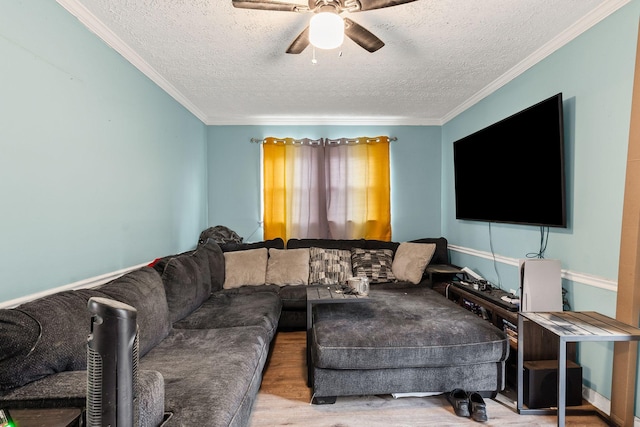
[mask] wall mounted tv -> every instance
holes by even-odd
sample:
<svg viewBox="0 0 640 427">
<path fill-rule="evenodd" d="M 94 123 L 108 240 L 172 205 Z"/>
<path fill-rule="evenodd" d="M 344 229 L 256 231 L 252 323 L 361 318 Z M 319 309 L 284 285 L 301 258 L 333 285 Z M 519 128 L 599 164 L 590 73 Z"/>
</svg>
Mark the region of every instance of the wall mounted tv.
<svg viewBox="0 0 640 427">
<path fill-rule="evenodd" d="M 560 93 L 453 143 L 455 184 L 456 219 L 557 227 L 567 227 L 565 189 L 563 111 L 562 94 Z"/>
</svg>

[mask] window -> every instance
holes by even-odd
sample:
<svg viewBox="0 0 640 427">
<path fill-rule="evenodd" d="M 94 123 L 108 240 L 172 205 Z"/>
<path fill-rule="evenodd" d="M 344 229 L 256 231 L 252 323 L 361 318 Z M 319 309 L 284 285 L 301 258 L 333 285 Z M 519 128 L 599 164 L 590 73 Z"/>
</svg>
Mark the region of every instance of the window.
<svg viewBox="0 0 640 427">
<path fill-rule="evenodd" d="M 386 240 L 391 240 L 390 202 L 389 137 L 367 138 L 363 137 L 358 139 L 318 140 L 301 140 L 268 138 L 264 140 L 263 149 L 264 216 L 264 239 L 280 237 L 286 240 L 290 238 L 323 238 L 346 239 L 364 238 Z"/>
</svg>

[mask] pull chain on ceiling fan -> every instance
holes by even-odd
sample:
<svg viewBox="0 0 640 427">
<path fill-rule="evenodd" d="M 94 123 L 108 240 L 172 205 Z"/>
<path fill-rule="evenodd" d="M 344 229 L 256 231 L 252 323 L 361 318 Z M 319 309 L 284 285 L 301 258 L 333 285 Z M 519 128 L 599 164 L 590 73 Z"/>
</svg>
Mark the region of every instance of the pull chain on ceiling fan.
<svg viewBox="0 0 640 427">
<path fill-rule="evenodd" d="M 305 13 L 315 13 L 309 24 L 296 38 L 287 49 L 286 53 L 295 54 L 301 53 L 310 43 L 314 46 L 323 49 L 333 49 L 341 45 L 345 35 L 369 52 L 375 52 L 384 46 L 384 42 L 365 28 L 348 18 L 344 18 L 339 15 L 346 11 L 351 13 L 384 8 L 412 2 L 417 0 L 308 0 L 308 6 L 292 3 L 285 3 L 268 0 L 232 0 L 233 6 L 237 8 Z"/>
</svg>

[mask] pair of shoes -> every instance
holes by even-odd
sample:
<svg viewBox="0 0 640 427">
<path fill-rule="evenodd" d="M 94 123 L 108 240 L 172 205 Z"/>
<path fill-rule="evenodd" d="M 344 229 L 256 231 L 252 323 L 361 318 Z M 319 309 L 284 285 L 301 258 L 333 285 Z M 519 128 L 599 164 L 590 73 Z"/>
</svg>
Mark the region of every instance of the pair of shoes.
<svg viewBox="0 0 640 427">
<path fill-rule="evenodd" d="M 480 394 L 476 392 L 468 393 L 461 389 L 455 389 L 447 394 L 447 399 L 452 406 L 456 415 L 462 417 L 470 417 L 474 420 L 480 422 L 486 422 L 488 419 L 485 402 Z"/>
</svg>

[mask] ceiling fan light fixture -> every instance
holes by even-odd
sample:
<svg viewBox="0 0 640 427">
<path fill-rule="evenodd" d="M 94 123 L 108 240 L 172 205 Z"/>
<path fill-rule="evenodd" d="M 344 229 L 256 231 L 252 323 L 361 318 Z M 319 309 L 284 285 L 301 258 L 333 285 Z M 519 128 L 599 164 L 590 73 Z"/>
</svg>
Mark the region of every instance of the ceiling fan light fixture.
<svg viewBox="0 0 640 427">
<path fill-rule="evenodd" d="M 316 14 L 311 18 L 309 28 L 309 40 L 312 45 L 321 49 L 333 49 L 341 46 L 344 40 L 344 20 L 337 13 L 331 12 L 321 12 Z"/>
</svg>

